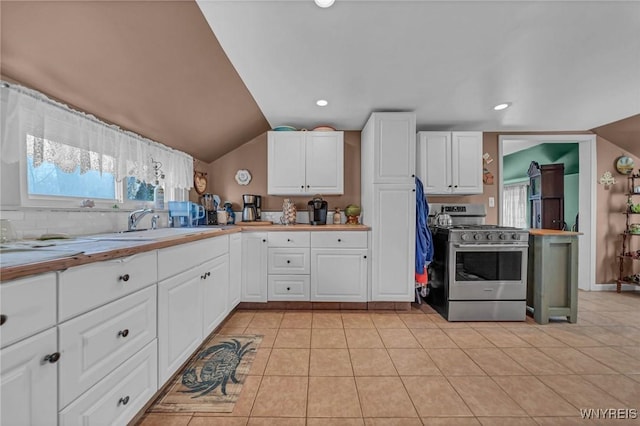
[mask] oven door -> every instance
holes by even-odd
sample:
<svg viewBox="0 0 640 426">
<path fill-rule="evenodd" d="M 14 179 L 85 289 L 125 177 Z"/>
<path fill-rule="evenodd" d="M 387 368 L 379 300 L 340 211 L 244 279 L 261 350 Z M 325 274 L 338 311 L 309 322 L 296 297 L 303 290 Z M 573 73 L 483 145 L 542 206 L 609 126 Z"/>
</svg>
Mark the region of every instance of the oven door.
<svg viewBox="0 0 640 426">
<path fill-rule="evenodd" d="M 449 289 L 448 300 L 524 300 L 526 296 L 526 284 L 528 244 L 524 242 L 510 244 L 490 243 L 450 243 L 448 267 Z"/>
</svg>

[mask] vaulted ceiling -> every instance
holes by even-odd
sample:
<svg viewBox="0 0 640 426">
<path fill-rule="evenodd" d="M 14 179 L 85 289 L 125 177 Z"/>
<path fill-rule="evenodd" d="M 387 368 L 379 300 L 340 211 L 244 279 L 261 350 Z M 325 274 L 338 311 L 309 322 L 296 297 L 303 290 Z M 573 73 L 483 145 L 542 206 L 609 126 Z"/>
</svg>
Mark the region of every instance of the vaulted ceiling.
<svg viewBox="0 0 640 426">
<path fill-rule="evenodd" d="M 419 130 L 462 129 L 493 131 L 591 130 L 637 154 L 640 137 L 640 2 L 585 2 L 385 1 L 339 0 L 329 9 L 318 9 L 311 0 L 155 1 L 0 1 L 0 6 L 0 72 L 3 78 L 20 83 L 122 127 L 188 153 L 205 162 L 212 161 L 274 126 L 284 124 L 308 128 L 325 123 L 344 130 L 359 130 L 372 110 L 416 110 Z M 512 108 L 496 113 L 490 107 L 501 101 L 513 102 Z M 320 97 L 329 99 L 329 107 L 319 108 L 313 103 Z"/>
</svg>

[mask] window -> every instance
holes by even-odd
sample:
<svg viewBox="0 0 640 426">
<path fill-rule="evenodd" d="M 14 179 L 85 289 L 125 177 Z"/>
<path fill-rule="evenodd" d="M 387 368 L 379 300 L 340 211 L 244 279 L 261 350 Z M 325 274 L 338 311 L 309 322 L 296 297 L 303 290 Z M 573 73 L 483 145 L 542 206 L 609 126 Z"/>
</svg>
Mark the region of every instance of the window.
<svg viewBox="0 0 640 426">
<path fill-rule="evenodd" d="M 527 183 L 520 183 L 522 184 L 517 184 L 505 186 L 503 190 L 503 202 L 502 200 L 503 222 L 503 226 L 510 226 L 520 228 L 528 228 L 527 217 L 527 208 L 528 204 L 527 187 Z"/>
<path fill-rule="evenodd" d="M 155 185 L 160 176 L 168 200 L 185 199 L 193 183 L 193 158 L 187 154 L 177 151 L 133 133 L 105 123 L 90 115 L 74 110 L 35 91 L 18 85 L 0 82 L 0 155 L 2 179 L 9 179 L 19 183 L 19 190 L 3 194 L 2 203 L 9 205 L 49 207 L 77 207 L 81 199 L 94 199 L 96 207 L 113 207 L 115 203 L 126 208 L 136 208 L 142 203 L 153 202 Z M 163 166 L 159 174 L 158 164 Z"/>
<path fill-rule="evenodd" d="M 27 192 L 30 198 L 34 197 L 74 197 L 107 200 L 113 201 L 117 199 L 116 181 L 113 173 L 100 170 L 103 165 L 108 169 L 113 167 L 114 159 L 108 156 L 59 143 L 27 135 L 26 163 L 27 167 Z"/>
</svg>

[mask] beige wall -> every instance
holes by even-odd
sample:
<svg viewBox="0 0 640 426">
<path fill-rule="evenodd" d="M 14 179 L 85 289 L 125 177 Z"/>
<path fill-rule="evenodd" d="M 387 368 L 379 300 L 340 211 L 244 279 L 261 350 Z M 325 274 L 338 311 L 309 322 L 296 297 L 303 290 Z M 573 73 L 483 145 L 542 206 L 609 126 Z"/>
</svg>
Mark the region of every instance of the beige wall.
<svg viewBox="0 0 640 426">
<path fill-rule="evenodd" d="M 625 211 L 627 199 L 626 194 L 628 184 L 626 177 L 616 172 L 615 162 L 618 157 L 625 154 L 633 158 L 636 166 L 640 167 L 640 158 L 623 151 L 620 147 L 601 137 L 597 137 L 597 178 L 607 171 L 611 172 L 616 179 L 616 184 L 607 188 L 594 182 L 596 189 L 596 283 L 613 283 L 618 275 L 618 263 L 617 254 L 621 251 L 622 233 L 625 227 L 625 217 L 621 212 Z M 640 244 L 638 238 L 630 237 L 631 249 L 635 250 L 640 249 Z M 631 223 L 640 222 L 640 217 L 632 216 Z M 634 201 L 640 204 L 640 196 L 636 196 Z M 625 273 L 630 272 L 629 267 Z"/>
<path fill-rule="evenodd" d="M 222 201 L 229 200 L 233 203 L 234 210 L 240 210 L 242 206 L 242 195 L 246 193 L 263 195 L 262 211 L 281 211 L 284 196 L 267 196 L 267 133 L 264 133 L 208 165 L 206 169 L 209 184 L 207 192 L 218 194 Z M 349 204 L 360 204 L 360 131 L 345 131 L 344 136 L 344 194 L 339 196 L 335 195 L 322 196 L 327 201 L 330 210 L 336 207 L 342 209 Z M 235 175 L 238 169 L 248 169 L 252 176 L 250 184 L 243 187 L 235 182 Z M 312 196 L 291 197 L 295 202 L 298 210 L 306 210 L 306 205 Z M 205 171 L 205 166 L 196 166 L 198 170 Z M 196 201 L 192 193 L 191 200 Z"/>
</svg>

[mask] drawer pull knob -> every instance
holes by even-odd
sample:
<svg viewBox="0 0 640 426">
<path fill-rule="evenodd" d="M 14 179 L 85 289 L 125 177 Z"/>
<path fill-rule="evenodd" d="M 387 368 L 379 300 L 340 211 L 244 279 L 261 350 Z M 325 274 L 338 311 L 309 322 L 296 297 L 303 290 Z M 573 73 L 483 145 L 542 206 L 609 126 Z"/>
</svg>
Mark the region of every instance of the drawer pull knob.
<svg viewBox="0 0 640 426">
<path fill-rule="evenodd" d="M 286 291 L 290 291 L 290 287 L 285 288 L 288 290 Z"/>
<path fill-rule="evenodd" d="M 262 242 L 266 242 L 266 239 L 263 239 Z"/>
<path fill-rule="evenodd" d="M 365 258 L 363 259 L 367 259 L 367 256 L 366 255 L 362 256 Z"/>
<path fill-rule="evenodd" d="M 338 241 L 339 242 L 343 241 L 339 238 Z"/>
<path fill-rule="evenodd" d="M 118 404 L 119 405 L 127 405 L 129 401 L 129 396 L 125 396 L 127 397 L 121 398 L 119 399 Z"/>
<path fill-rule="evenodd" d="M 415 174 L 412 174 L 411 177 L 414 178 L 415 178 Z"/>
<path fill-rule="evenodd" d="M 289 260 L 287 260 L 287 264 L 290 264 L 292 262 Z"/>
<path fill-rule="evenodd" d="M 288 237 L 287 242 L 291 242 L 291 238 L 290 240 Z"/>
<path fill-rule="evenodd" d="M 304 189 L 304 185 L 301 185 L 301 189 Z"/>
<path fill-rule="evenodd" d="M 124 274 L 119 277 L 119 280 L 127 282 L 130 278 L 130 275 L 128 274 Z"/>
<path fill-rule="evenodd" d="M 47 355 L 44 358 L 44 362 L 55 363 L 60 359 L 60 354 L 59 352 L 55 352 L 55 353 Z"/>
<path fill-rule="evenodd" d="M 120 337 L 120 336 L 124 338 L 128 336 L 129 332 L 129 330 L 127 329 L 125 329 L 118 332 L 118 337 Z"/>
<path fill-rule="evenodd" d="M 7 316 L 3 314 L 1 314 L 0 317 L 0 326 L 4 324 L 7 320 Z"/>
</svg>

